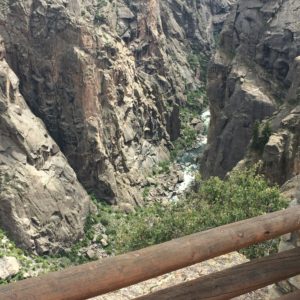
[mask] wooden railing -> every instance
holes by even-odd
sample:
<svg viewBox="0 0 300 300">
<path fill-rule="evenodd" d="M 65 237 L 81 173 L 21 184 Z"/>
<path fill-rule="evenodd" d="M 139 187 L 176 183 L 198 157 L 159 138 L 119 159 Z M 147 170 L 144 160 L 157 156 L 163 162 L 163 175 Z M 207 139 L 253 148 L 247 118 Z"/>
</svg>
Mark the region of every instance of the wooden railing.
<svg viewBox="0 0 300 300">
<path fill-rule="evenodd" d="M 42 276 L 21 281 L 0 287 L 0 300 L 82 300 L 120 289 L 160 275 L 210 259 L 290 232 L 300 230 L 300 206 L 212 229 L 126 254 L 70 268 Z M 182 300 L 197 299 L 229 299 L 278 281 L 300 274 L 300 247 L 291 250 L 249 262 L 224 271 L 213 274 L 138 298 L 139 299 L 178 299 Z M 299 299 L 299 293 L 285 297 L 297 297 L 281 299 Z"/>
</svg>

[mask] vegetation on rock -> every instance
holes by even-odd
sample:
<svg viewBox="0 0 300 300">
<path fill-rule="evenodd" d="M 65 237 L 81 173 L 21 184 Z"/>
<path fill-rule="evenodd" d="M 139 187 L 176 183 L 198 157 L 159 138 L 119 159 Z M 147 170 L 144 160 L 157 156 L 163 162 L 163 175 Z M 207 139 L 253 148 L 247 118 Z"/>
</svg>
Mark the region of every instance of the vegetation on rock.
<svg viewBox="0 0 300 300">
<path fill-rule="evenodd" d="M 106 19 L 106 18 L 102 11 L 103 7 L 105 7 L 107 5 L 107 1 L 105 0 L 98 0 L 97 5 L 97 7 L 94 18 L 94 24 L 98 24 L 99 25 L 105 23 Z"/>
<path fill-rule="evenodd" d="M 205 108 L 206 109 L 208 106 L 208 99 L 206 94 L 206 90 L 204 86 L 202 86 L 198 88 L 187 93 L 187 107 L 195 113 L 201 114 Z"/>
<path fill-rule="evenodd" d="M 187 101 L 186 106 L 180 108 L 181 132 L 180 136 L 174 143 L 174 148 L 171 152 L 171 160 L 175 160 L 181 152 L 182 153 L 184 150 L 192 148 L 195 143 L 197 139 L 198 134 L 194 127 L 190 125 L 193 118 L 199 118 L 204 111 L 208 106 L 208 101 L 205 87 L 202 86 L 192 91 L 187 91 Z"/>
<path fill-rule="evenodd" d="M 253 130 L 252 143 L 251 145 L 252 149 L 262 153 L 266 144 L 268 143 L 269 139 L 272 134 L 272 130 L 269 122 L 267 122 L 261 125 L 259 122 L 255 122 Z"/>
<path fill-rule="evenodd" d="M 125 215 L 125 218 L 120 218 L 115 225 L 114 235 L 110 235 L 117 253 L 122 253 L 138 249 L 211 228 L 234 222 L 259 215 L 279 210 L 285 207 L 285 203 L 280 196 L 279 188 L 276 186 L 270 187 L 267 182 L 261 175 L 257 175 L 255 168 L 242 171 L 234 171 L 228 179 L 224 180 L 214 177 L 206 181 L 198 179 L 195 190 L 184 199 L 165 205 L 157 203 L 139 209 L 134 213 Z M 261 256 L 266 252 L 271 252 L 275 250 L 277 245 L 276 241 L 271 241 L 242 251 L 250 258 Z"/>
<path fill-rule="evenodd" d="M 285 201 L 281 198 L 278 186 L 270 187 L 262 175 L 256 175 L 256 167 L 241 171 L 233 171 L 230 177 L 225 180 L 214 177 L 206 181 L 198 177 L 194 186 L 194 190 L 184 198 L 175 202 L 163 203 L 153 203 L 127 214 L 107 204 L 92 197 L 97 208 L 96 213 L 91 214 L 87 219 L 85 229 L 85 237 L 72 247 L 72 249 L 56 257 L 30 255 L 17 247 L 7 237 L 2 230 L 0 234 L 0 257 L 7 256 L 16 257 L 21 264 L 21 271 L 16 275 L 1 282 L 3 283 L 18 280 L 48 272 L 61 269 L 71 265 L 75 265 L 87 262 L 96 258 L 89 257 L 84 249 L 92 245 L 98 245 L 108 254 L 119 254 L 153 245 L 186 235 L 263 214 L 279 210 L 285 207 Z M 253 258 L 274 252 L 277 248 L 277 239 L 242 250 L 242 253 L 249 257 Z M 103 235 L 96 230 L 100 225 L 107 235 L 107 245 L 101 245 Z"/>
<path fill-rule="evenodd" d="M 66 267 L 70 265 L 71 261 L 66 257 L 61 257 L 39 256 L 32 254 L 30 254 L 23 250 L 17 247 L 15 243 L 11 241 L 3 230 L 0 230 L 0 258 L 5 257 L 15 257 L 20 264 L 21 268 L 19 272 L 15 275 L 5 279 L 0 280 L 0 284 L 21 280 L 30 277 L 37 276 L 49 272 L 58 270 Z"/>
<path fill-rule="evenodd" d="M 207 70 L 207 66 L 209 61 L 209 57 L 208 57 L 204 54 L 202 52 L 198 52 L 192 51 L 187 57 L 189 65 L 191 68 L 195 73 L 200 72 L 201 80 L 206 81 Z"/>
</svg>

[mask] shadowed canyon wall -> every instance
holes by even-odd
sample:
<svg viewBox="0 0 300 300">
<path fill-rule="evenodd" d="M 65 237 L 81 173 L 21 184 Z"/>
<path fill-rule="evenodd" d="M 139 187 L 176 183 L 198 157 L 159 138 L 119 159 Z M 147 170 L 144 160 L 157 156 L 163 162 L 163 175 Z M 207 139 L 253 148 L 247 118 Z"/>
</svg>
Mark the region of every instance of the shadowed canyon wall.
<svg viewBox="0 0 300 300">
<path fill-rule="evenodd" d="M 6 0 L 1 6 L 0 30 L 7 44 L 7 55 L 10 63 L 20 80 L 20 89 L 32 111 L 44 121 L 49 132 L 58 144 L 77 174 L 80 181 L 88 191 L 94 193 L 97 197 L 113 203 L 117 201 L 131 202 L 136 204 L 142 202 L 139 188 L 145 180 L 145 175 L 160 161 L 168 159 L 171 142 L 180 135 L 180 126 L 178 106 L 186 101 L 186 88 L 192 89 L 200 84 L 201 77 L 200 70 L 196 71 L 191 69 L 188 63 L 188 55 L 193 51 L 209 55 L 213 41 L 213 33 L 223 21 L 229 9 L 228 1 L 57 1 L 43 1 L 39 0 L 13 1 Z"/>
<path fill-rule="evenodd" d="M 208 92 L 212 117 L 208 137 L 208 146 L 202 161 L 202 172 L 205 178 L 214 175 L 223 177 L 237 165 L 239 167 L 260 162 L 260 170 L 271 182 L 281 185 L 283 195 L 292 201 L 290 205 L 296 205 L 300 203 L 299 159 L 300 151 L 299 145 L 300 105 L 300 22 L 299 18 L 300 2 L 294 0 L 250 1 L 242 0 L 237 2 L 227 20 L 220 37 L 220 47 L 216 52 L 208 70 Z M 280 250 L 286 250 L 299 245 L 299 233 L 285 235 L 280 245 Z M 284 289 L 300 288 L 300 281 L 299 276 L 292 279 L 285 285 L 280 285 Z"/>
<path fill-rule="evenodd" d="M 81 237 L 85 220 L 91 205 L 86 191 L 111 203 L 130 203 L 136 205 L 142 204 L 141 187 L 145 185 L 147 176 L 158 162 L 168 160 L 172 142 L 180 136 L 179 107 L 184 106 L 187 99 L 187 92 L 203 85 L 204 75 L 200 67 L 190 67 L 190 57 L 206 57 L 210 54 L 233 0 L 207 1 L 163 1 L 151 0 L 145 1 L 15 0 L 3 0 L 0 4 L 0 31 L 6 46 L 6 60 L 1 56 L 1 70 L 0 175 L 1 179 L 0 200 L 0 222 L 16 241 L 24 247 L 42 253 L 55 252 Z M 11 86 L 6 89 L 7 73 L 10 78 Z"/>
</svg>

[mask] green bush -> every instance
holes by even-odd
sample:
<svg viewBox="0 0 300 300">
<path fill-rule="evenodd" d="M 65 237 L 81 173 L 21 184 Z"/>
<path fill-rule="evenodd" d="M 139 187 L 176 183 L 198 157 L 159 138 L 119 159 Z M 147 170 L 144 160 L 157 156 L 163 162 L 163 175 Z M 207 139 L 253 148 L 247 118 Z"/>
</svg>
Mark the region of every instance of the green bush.
<svg viewBox="0 0 300 300">
<path fill-rule="evenodd" d="M 25 272 L 35 269 L 40 274 L 46 272 L 58 270 L 70 265 L 74 265 L 86 262 L 91 259 L 83 255 L 79 255 L 81 248 L 90 244 L 95 237 L 94 225 L 101 223 L 106 226 L 106 232 L 109 237 L 109 246 L 104 249 L 110 254 L 127 252 L 163 242 L 186 235 L 263 214 L 279 210 L 285 207 L 285 202 L 281 197 L 277 186 L 270 187 L 262 176 L 256 174 L 255 168 L 242 171 L 234 171 L 226 181 L 215 177 L 205 181 L 198 177 L 192 193 L 184 199 L 164 205 L 157 203 L 140 208 L 135 212 L 128 214 L 115 210 L 110 206 L 92 197 L 98 212 L 89 216 L 86 221 L 85 232 L 85 237 L 72 247 L 71 251 L 56 257 L 41 257 L 30 255 L 19 249 L 6 236 L 4 232 L 0 230 L 0 257 L 7 256 L 14 256 L 21 262 L 22 268 L 21 272 L 8 280 L 1 280 L 0 284 L 22 279 Z M 258 257 L 276 250 L 277 241 L 273 240 L 241 251 L 250 258 Z M 145 197 L 149 191 L 145 190 Z"/>
<path fill-rule="evenodd" d="M 169 160 L 164 160 L 166 161 L 162 161 L 158 163 L 158 166 L 153 169 L 153 175 L 164 174 L 168 174 L 170 173 L 171 161 Z"/>
<path fill-rule="evenodd" d="M 171 161 L 175 161 L 178 157 L 181 154 L 185 151 L 193 146 L 196 140 L 198 135 L 196 130 L 190 124 L 191 119 L 197 117 L 202 113 L 198 112 L 198 114 L 196 109 L 191 109 L 191 107 L 189 106 L 186 107 L 181 107 L 180 113 L 181 127 L 181 133 L 179 138 L 173 143 L 174 147 L 174 148 L 170 153 L 170 157 Z"/>
<path fill-rule="evenodd" d="M 154 204 L 147 207 L 141 208 L 135 213 L 131 214 L 120 220 L 116 228 L 116 234 L 114 238 L 114 247 L 118 253 L 122 253 L 160 243 L 179 237 L 241 220 L 282 209 L 285 203 L 281 197 L 278 187 L 269 187 L 266 181 L 261 175 L 257 175 L 254 168 L 243 171 L 234 171 L 228 179 L 223 181 L 215 177 L 205 181 L 201 181 L 196 184 L 200 187 L 185 199 L 173 202 L 166 206 L 159 204 Z M 266 251 L 271 253 L 276 247 L 276 242 L 272 241 L 252 247 L 243 251 L 250 258 L 263 255 Z"/>
<path fill-rule="evenodd" d="M 205 87 L 200 87 L 192 91 L 188 91 L 187 94 L 187 104 L 188 108 L 192 110 L 198 114 L 198 115 L 202 113 L 204 109 L 208 106 L 208 99 L 206 93 Z"/>
<path fill-rule="evenodd" d="M 96 14 L 95 12 L 94 20 L 94 24 L 98 24 L 98 25 L 102 24 L 106 22 L 106 18 L 104 14 L 102 12 L 103 7 L 104 7 L 109 3 L 105 0 L 98 0 L 97 5 Z"/>
<path fill-rule="evenodd" d="M 106 19 L 105 16 L 98 12 L 98 14 L 97 12 L 94 18 L 94 23 L 97 24 L 101 24 L 105 23 Z"/>
<path fill-rule="evenodd" d="M 257 121 L 256 121 L 253 128 L 252 140 L 251 147 L 252 149 L 257 151 L 260 153 L 262 153 L 266 144 L 268 143 L 269 139 L 272 134 L 272 130 L 269 122 L 267 122 L 262 125 Z"/>
<path fill-rule="evenodd" d="M 195 142 L 196 142 L 197 138 L 198 135 L 196 130 L 192 127 L 188 125 L 186 125 L 186 126 L 182 128 L 181 136 L 173 143 L 174 147 L 175 148 L 170 151 L 170 157 L 171 161 L 175 161 L 186 149 L 191 149 Z"/>
<path fill-rule="evenodd" d="M 191 69 L 195 71 L 198 69 L 202 70 L 201 71 L 201 76 L 203 81 L 206 81 L 207 72 L 207 68 L 209 60 L 209 57 L 208 57 L 204 54 L 200 52 L 197 52 L 193 51 L 188 55 L 187 60 Z"/>
<path fill-rule="evenodd" d="M 70 265 L 70 261 L 66 258 L 60 257 L 38 256 L 27 252 L 17 247 L 15 243 L 11 241 L 5 231 L 0 228 L 0 257 L 10 256 L 16 258 L 20 264 L 21 268 L 19 272 L 11 277 L 6 279 L 0 279 L 0 285 L 24 279 L 26 273 L 30 273 L 34 272 L 36 276 L 52 271 L 56 271 L 66 267 Z"/>
</svg>

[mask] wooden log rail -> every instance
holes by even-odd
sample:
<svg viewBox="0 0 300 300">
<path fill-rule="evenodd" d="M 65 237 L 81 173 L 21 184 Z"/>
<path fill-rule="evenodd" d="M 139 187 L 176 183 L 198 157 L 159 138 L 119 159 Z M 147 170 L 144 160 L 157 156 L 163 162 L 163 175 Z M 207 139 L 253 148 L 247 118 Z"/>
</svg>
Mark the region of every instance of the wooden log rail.
<svg viewBox="0 0 300 300">
<path fill-rule="evenodd" d="M 171 287 L 166 289 L 160 290 L 152 294 L 137 298 L 136 300 L 188 300 L 199 300 L 199 294 L 202 300 L 220 300 L 233 298 L 282 280 L 287 279 L 300 273 L 300 247 L 295 249 L 283 252 L 278 254 L 255 260 L 215 273 Z"/>
<path fill-rule="evenodd" d="M 79 266 L 69 268 L 59 272 L 52 273 L 42 276 L 21 281 L 0 287 L 0 300 L 81 300 L 86 299 L 120 289 L 176 270 L 185 267 L 246 247 L 250 245 L 274 238 L 287 233 L 300 230 L 300 206 L 230 224 L 181 238 L 126 254 Z M 285 258 L 285 270 L 288 265 L 290 270 L 284 276 L 292 276 L 300 273 L 299 263 L 295 265 L 295 255 L 299 255 L 298 248 Z M 277 257 L 285 257 L 285 254 L 277 254 Z M 267 263 L 273 263 L 272 257 Z M 198 295 L 198 299 L 203 299 Z"/>
</svg>

